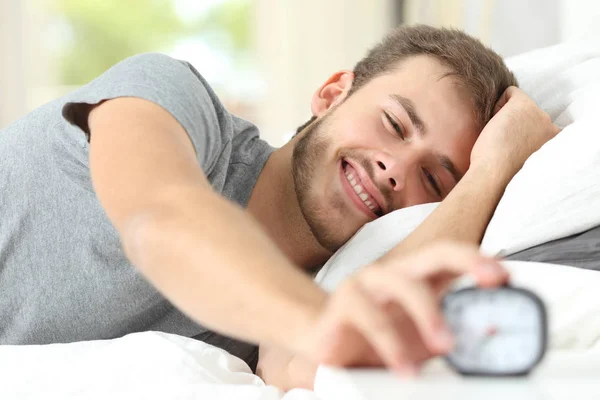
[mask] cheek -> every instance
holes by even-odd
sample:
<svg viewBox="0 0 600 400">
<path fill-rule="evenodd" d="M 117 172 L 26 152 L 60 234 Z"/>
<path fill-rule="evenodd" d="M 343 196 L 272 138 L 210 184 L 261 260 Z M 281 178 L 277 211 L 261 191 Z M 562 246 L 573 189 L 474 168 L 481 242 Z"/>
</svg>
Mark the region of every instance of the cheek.
<svg viewBox="0 0 600 400">
<path fill-rule="evenodd" d="M 408 207 L 412 206 L 426 203 L 430 202 L 439 201 L 437 199 L 433 198 L 431 194 L 427 191 L 423 185 L 421 177 L 418 173 L 413 173 L 411 177 L 407 181 L 407 186 L 404 192 L 406 197 L 404 198 L 404 202 L 401 207 Z"/>
<path fill-rule="evenodd" d="M 377 120 L 369 115 L 365 115 L 359 116 L 357 112 L 357 115 L 353 117 L 347 117 L 339 120 L 337 126 L 336 139 L 336 143 L 339 147 L 362 148 L 371 148 L 381 144 L 383 138 L 381 136 L 381 126 L 377 124 Z"/>
</svg>

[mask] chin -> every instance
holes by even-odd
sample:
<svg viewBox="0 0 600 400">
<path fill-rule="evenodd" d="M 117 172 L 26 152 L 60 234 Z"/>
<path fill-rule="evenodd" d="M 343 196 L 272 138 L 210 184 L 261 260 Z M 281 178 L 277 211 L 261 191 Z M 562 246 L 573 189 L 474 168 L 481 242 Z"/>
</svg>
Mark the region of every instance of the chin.
<svg viewBox="0 0 600 400">
<path fill-rule="evenodd" d="M 321 246 L 332 252 L 336 251 L 348 241 L 360 228 L 364 224 L 350 225 L 348 216 L 342 216 L 338 209 L 331 210 L 323 209 L 321 214 L 321 218 L 313 219 L 309 220 L 309 225 L 314 236 Z"/>
</svg>

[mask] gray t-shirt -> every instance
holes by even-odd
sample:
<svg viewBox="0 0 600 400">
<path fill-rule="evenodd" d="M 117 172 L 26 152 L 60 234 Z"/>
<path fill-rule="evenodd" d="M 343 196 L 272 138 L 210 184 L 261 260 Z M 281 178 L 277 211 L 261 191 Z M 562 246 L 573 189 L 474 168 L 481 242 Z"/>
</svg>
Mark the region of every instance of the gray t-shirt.
<svg viewBox="0 0 600 400">
<path fill-rule="evenodd" d="M 101 76 L 73 93 L 41 107 L 0 132 L 0 344 L 40 344 L 114 338 L 136 331 L 156 330 L 204 339 L 228 350 L 254 365 L 256 356 L 255 348 L 217 335 L 196 324 L 180 312 L 152 287 L 125 257 L 117 232 L 108 219 L 93 190 L 88 162 L 89 150 L 87 115 L 91 105 L 109 99 L 126 96 L 142 98 L 156 103 L 172 114 L 186 130 L 196 150 L 198 162 L 216 191 L 245 208 L 261 170 L 273 149 L 261 139 L 255 126 L 228 113 L 206 82 L 192 66 L 164 55 L 151 53 L 135 56 L 116 65 Z"/>
</svg>

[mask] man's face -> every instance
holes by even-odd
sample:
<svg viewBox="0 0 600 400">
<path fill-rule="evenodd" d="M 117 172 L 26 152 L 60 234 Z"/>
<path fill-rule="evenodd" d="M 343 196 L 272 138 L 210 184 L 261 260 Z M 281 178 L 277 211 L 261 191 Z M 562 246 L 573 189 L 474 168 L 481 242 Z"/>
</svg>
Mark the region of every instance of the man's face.
<svg viewBox="0 0 600 400">
<path fill-rule="evenodd" d="M 301 210 L 313 233 L 321 245 L 332 251 L 338 249 L 364 224 L 394 210 L 418 204 L 441 201 L 450 191 L 468 168 L 471 150 L 479 133 L 471 103 L 466 91 L 451 76 L 442 77 L 450 71 L 436 60 L 425 56 L 418 56 L 406 60 L 393 72 L 373 79 L 344 100 L 343 79 L 329 81 L 313 99 L 313 111 L 319 118 L 306 129 L 295 145 L 293 159 L 293 176 Z M 341 94 L 336 100 L 336 90 Z"/>
</svg>

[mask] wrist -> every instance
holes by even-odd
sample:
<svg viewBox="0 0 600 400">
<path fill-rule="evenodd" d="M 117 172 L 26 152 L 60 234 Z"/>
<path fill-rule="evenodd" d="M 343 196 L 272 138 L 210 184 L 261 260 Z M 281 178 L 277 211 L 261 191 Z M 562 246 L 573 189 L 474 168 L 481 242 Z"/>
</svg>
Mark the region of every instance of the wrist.
<svg viewBox="0 0 600 400">
<path fill-rule="evenodd" d="M 304 354 L 309 347 L 308 343 L 311 339 L 312 332 L 314 332 L 315 326 L 324 309 L 328 297 L 327 293 L 315 284 L 313 290 L 305 292 L 305 295 L 294 298 L 287 306 L 286 319 L 281 321 L 282 325 L 279 337 L 274 338 L 278 345 L 296 354 Z"/>
<path fill-rule="evenodd" d="M 464 179 L 476 181 L 478 186 L 483 185 L 492 188 L 497 188 L 503 191 L 519 170 L 521 168 L 516 166 L 508 160 L 496 159 L 489 158 L 484 160 L 478 161 L 472 164 L 465 175 Z"/>
</svg>

